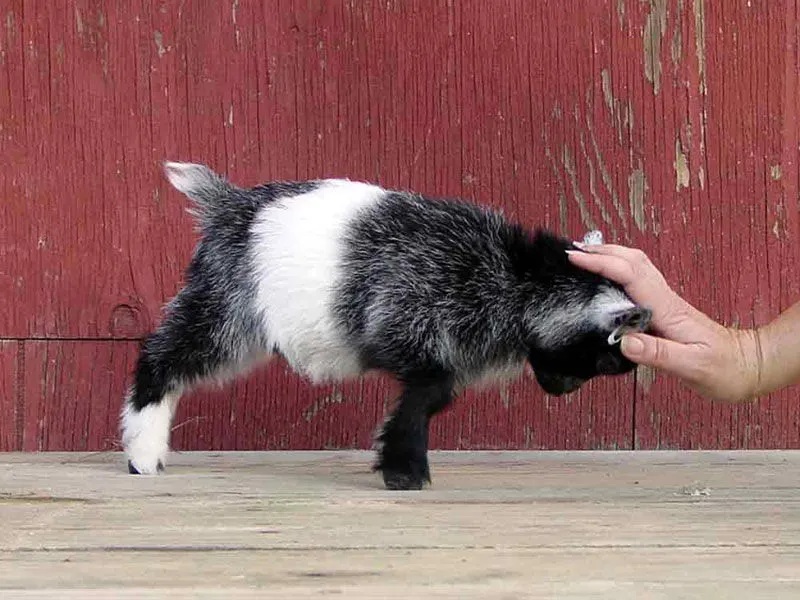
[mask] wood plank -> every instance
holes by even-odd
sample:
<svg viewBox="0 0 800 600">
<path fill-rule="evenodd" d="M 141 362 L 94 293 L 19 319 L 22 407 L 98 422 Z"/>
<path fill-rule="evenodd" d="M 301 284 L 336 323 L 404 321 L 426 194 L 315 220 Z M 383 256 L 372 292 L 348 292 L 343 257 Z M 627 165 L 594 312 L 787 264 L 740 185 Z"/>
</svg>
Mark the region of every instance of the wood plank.
<svg viewBox="0 0 800 600">
<path fill-rule="evenodd" d="M 253 374 L 219 390 L 202 389 L 186 395 L 182 400 L 173 427 L 173 447 L 183 450 L 261 450 L 371 448 L 375 428 L 383 421 L 384 409 L 393 400 L 393 386 L 385 380 L 376 378 L 336 385 L 313 386 L 295 374 L 279 359 Z"/>
<path fill-rule="evenodd" d="M 25 394 L 24 423 L 22 433 L 22 451 L 81 450 L 101 450 L 118 449 L 118 421 L 127 379 L 133 365 L 138 344 L 131 342 L 60 341 L 25 341 L 25 372 L 22 379 Z"/>
<path fill-rule="evenodd" d="M 410 181 L 430 193 L 453 195 L 461 186 L 458 157 L 461 126 L 446 103 L 397 105 L 394 100 L 414 88 L 420 97 L 457 96 L 437 74 L 454 70 L 456 38 L 436 25 L 455 11 L 447 2 L 432 3 L 429 11 L 403 5 L 329 3 L 310 11 L 302 0 L 283 5 L 275 0 L 231 6 L 139 1 L 130 6 L 100 5 L 86 0 L 72 6 L 45 4 L 23 13 L 21 4 L 12 4 L 6 14 L 1 43 L 14 67 L 0 72 L 0 85 L 11 97 L 2 110 L 4 163 L 15 164 L 14 173 L 0 173 L 5 194 L 4 221 L 13 235 L 15 252 L 3 253 L 1 273 L 21 273 L 14 285 L 0 286 L 0 302 L 9 309 L 0 316 L 0 335 L 12 337 L 127 338 L 142 336 L 159 319 L 164 302 L 176 292 L 196 238 L 184 198 L 169 188 L 159 170 L 167 157 L 205 161 L 243 184 L 275 179 L 346 176 L 408 187 Z M 431 55 L 430 65 L 421 72 L 415 46 L 397 53 L 396 44 L 422 35 L 449 51 Z M 429 156 L 434 124 L 437 141 L 435 160 Z"/>
<path fill-rule="evenodd" d="M 0 584 L 4 597 L 31 597 L 35 594 L 72 598 L 121 597 L 248 597 L 291 598 L 334 592 L 354 597 L 559 597 L 573 598 L 710 596 L 792 598 L 800 591 L 800 504 L 796 476 L 800 452 L 433 453 L 434 488 L 412 493 L 386 492 L 369 469 L 368 452 L 180 454 L 163 477 L 128 477 L 118 454 L 0 454 L 0 506 L 6 526 L 0 532 Z"/>
<path fill-rule="evenodd" d="M 753 403 L 734 405 L 712 402 L 700 397 L 684 388 L 678 381 L 663 375 L 658 375 L 653 383 L 639 389 L 637 397 L 636 449 L 744 449 L 800 448 L 800 405 L 797 386 L 760 399 Z"/>
<path fill-rule="evenodd" d="M 3 590 L 6 598 L 54 597 L 74 599 L 131 598 L 306 598 L 332 594 L 350 598 L 451 598 L 455 599 L 520 598 L 651 598 L 700 597 L 796 599 L 800 586 L 796 572 L 798 552 L 791 550 L 689 548 L 680 550 L 642 549 L 555 551 L 516 550 L 492 551 L 469 549 L 459 550 L 416 550 L 303 552 L 267 551 L 188 553 L 97 552 L 20 556 L 11 562 L 13 583 L 40 579 L 48 584 L 25 590 Z M 121 579 L 117 574 L 140 569 L 148 571 L 155 583 L 150 585 L 141 577 Z M 84 578 L 82 585 L 75 577 L 63 578 L 63 564 Z"/>
<path fill-rule="evenodd" d="M 17 376 L 20 368 L 19 361 L 23 356 L 20 342 L 0 341 L 0 452 L 6 452 L 21 449 L 19 442 L 17 427 L 20 423 L 18 419 L 20 397 L 18 393 L 18 386 L 19 382 Z"/>
<path fill-rule="evenodd" d="M 2 174 L 7 196 L 16 200 L 4 212 L 18 252 L 2 257 L 37 269 L 2 269 L 25 274 L 16 285 L 0 287 L 10 311 L 0 323 L 0 332 L 7 336 L 137 337 L 158 320 L 162 303 L 176 291 L 194 236 L 180 196 L 167 189 L 157 165 L 167 155 L 202 158 L 246 183 L 271 178 L 349 175 L 439 194 L 457 194 L 502 208 L 530 225 L 548 225 L 576 236 L 591 225 L 603 226 L 609 238 L 646 246 L 677 274 L 707 271 L 709 262 L 732 282 L 710 300 L 722 316 L 764 319 L 799 288 L 788 266 L 797 253 L 784 235 L 796 234 L 796 137 L 795 74 L 788 66 L 797 52 L 791 0 L 730 10 L 683 6 L 660 14 L 656 5 L 637 4 L 624 11 L 607 1 L 581 11 L 566 11 L 560 2 L 543 5 L 509 1 L 506 11 L 479 4 L 457 11 L 444 0 L 426 6 L 330 3 L 310 12 L 294 1 L 278 10 L 274 2 L 250 3 L 238 8 L 139 1 L 131 7 L 43 4 L 23 15 L 20 4 L 10 4 L 2 44 L 14 68 L 0 74 L 11 98 L 2 115 L 15 175 Z M 733 269 L 728 250 L 738 248 L 774 269 Z M 670 159 L 679 141 L 690 177 L 685 188 Z M 438 50 L 421 59 L 408 41 L 422 38 Z M 655 40 L 636 34 L 664 18 L 663 30 Z M 26 227 L 33 207 L 50 230 Z M 696 248 L 669 238 L 690 228 Z M 719 32 L 721 26 L 744 32 L 736 40 Z M 779 177 L 765 176 L 784 162 Z M 729 68 L 724 56 L 742 57 Z M 631 195 L 630 182 L 642 183 Z"/>
</svg>

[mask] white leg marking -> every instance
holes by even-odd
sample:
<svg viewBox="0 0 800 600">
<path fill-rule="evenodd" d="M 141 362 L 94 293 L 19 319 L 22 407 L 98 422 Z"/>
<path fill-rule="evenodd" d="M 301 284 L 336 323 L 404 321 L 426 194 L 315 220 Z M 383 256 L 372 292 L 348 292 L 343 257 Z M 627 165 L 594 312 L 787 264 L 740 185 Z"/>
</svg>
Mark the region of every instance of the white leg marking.
<svg viewBox="0 0 800 600">
<path fill-rule="evenodd" d="M 122 440 L 126 454 L 133 468 L 141 474 L 157 474 L 159 470 L 159 462 L 162 468 L 166 463 L 166 458 L 168 453 L 172 419 L 180 397 L 180 392 L 176 391 L 165 395 L 159 404 L 150 404 L 140 411 L 136 411 L 127 401 L 122 414 Z"/>
</svg>

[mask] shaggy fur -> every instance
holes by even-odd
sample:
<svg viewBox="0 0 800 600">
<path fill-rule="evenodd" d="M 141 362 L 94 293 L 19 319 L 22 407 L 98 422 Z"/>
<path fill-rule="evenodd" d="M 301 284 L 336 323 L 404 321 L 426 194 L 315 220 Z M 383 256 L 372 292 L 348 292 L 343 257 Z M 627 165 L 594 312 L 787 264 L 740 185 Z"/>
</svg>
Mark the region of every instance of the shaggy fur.
<svg viewBox="0 0 800 600">
<path fill-rule="evenodd" d="M 344 180 L 268 184 L 242 190 L 201 165 L 167 162 L 165 169 L 171 184 L 194 200 L 202 236 L 187 272 L 186 285 L 169 305 L 164 321 L 142 346 L 133 384 L 123 406 L 122 431 L 131 473 L 156 473 L 165 466 L 171 421 L 182 391 L 206 380 L 228 378 L 278 353 L 294 368 L 313 381 L 342 380 L 374 369 L 388 373 L 403 383 L 403 392 L 380 434 L 377 466 L 390 489 L 420 489 L 430 478 L 427 459 L 428 423 L 463 388 L 529 362 L 546 393 L 566 394 L 598 374 L 621 374 L 634 368 L 615 343 L 623 331 L 646 329 L 650 311 L 634 305 L 619 287 L 603 278 L 572 266 L 565 252 L 572 244 L 543 231 L 529 232 L 494 212 L 461 202 L 438 200 Z"/>
</svg>

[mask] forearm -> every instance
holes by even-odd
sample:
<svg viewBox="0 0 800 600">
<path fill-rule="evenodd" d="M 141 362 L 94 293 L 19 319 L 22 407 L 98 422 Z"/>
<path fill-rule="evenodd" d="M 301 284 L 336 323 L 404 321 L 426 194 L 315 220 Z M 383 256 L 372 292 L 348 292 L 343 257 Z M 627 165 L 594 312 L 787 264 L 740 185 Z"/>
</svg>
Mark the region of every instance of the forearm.
<svg viewBox="0 0 800 600">
<path fill-rule="evenodd" d="M 758 389 L 758 395 L 766 394 L 800 381 L 800 301 L 785 311 L 773 321 L 767 325 L 756 330 L 757 338 L 760 349 L 760 375 Z"/>
</svg>

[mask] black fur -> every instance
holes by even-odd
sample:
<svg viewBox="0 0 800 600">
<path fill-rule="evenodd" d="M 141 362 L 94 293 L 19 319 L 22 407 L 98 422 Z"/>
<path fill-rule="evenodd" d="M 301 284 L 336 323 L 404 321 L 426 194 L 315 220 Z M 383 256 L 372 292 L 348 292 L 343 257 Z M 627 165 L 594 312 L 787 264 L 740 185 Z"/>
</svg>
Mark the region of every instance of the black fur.
<svg viewBox="0 0 800 600">
<path fill-rule="evenodd" d="M 616 374 L 628 371 L 635 366 L 622 356 L 617 346 L 608 344 L 609 329 L 596 328 L 590 321 L 579 323 L 556 344 L 544 340 L 530 324 L 544 321 L 565 302 L 588 305 L 602 287 L 619 289 L 607 280 L 571 265 L 565 252 L 573 244 L 544 231 L 531 234 L 495 213 L 460 202 L 435 201 L 409 194 L 391 193 L 379 204 L 363 213 L 348 230 L 343 276 L 335 310 L 351 344 L 360 351 L 365 367 L 394 373 L 406 385 L 396 407 L 379 436 L 381 446 L 376 468 L 382 471 L 387 488 L 418 489 L 430 477 L 426 458 L 428 420 L 452 400 L 454 384 L 467 385 L 489 367 L 529 360 L 541 385 L 552 394 L 570 391 L 597 374 Z"/>
<path fill-rule="evenodd" d="M 403 392 L 391 417 L 384 426 L 377 439 L 381 445 L 379 456 L 373 469 L 381 471 L 387 489 L 421 489 L 425 483 L 430 482 L 430 474 L 427 457 L 429 422 L 432 417 L 447 406 L 453 399 L 453 378 L 444 372 L 406 380 Z"/>
<path fill-rule="evenodd" d="M 565 250 L 572 248 L 572 243 L 541 230 L 532 235 L 498 214 L 468 204 L 393 193 L 375 207 L 363 213 L 347 233 L 344 272 L 335 311 L 352 344 L 360 349 L 366 367 L 388 371 L 402 378 L 419 373 L 447 370 L 468 379 L 490 366 L 542 355 L 553 372 L 572 374 L 576 369 L 586 374 L 586 365 L 577 366 L 568 349 L 587 340 L 564 339 L 564 350 L 553 356 L 554 345 L 543 343 L 526 323 L 566 301 L 588 304 L 602 286 L 620 288 L 601 277 L 577 268 L 568 261 Z M 450 336 L 463 354 L 444 363 L 438 347 L 443 334 Z M 603 351 L 608 349 L 605 331 Z"/>
</svg>

